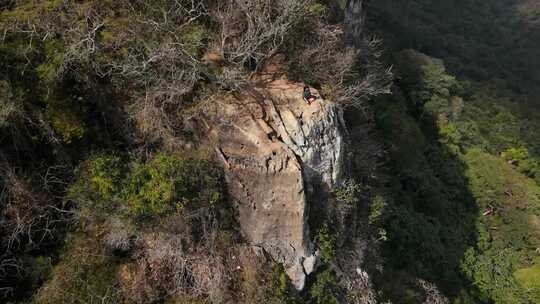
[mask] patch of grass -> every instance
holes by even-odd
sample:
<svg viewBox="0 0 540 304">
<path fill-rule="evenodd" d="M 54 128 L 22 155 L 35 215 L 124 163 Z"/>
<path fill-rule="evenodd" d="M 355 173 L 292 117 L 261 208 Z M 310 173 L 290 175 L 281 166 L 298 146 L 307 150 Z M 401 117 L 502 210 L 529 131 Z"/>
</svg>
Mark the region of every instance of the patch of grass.
<svg viewBox="0 0 540 304">
<path fill-rule="evenodd" d="M 534 303 L 540 303 L 540 264 L 536 264 L 532 266 L 527 268 L 521 268 L 514 272 L 514 276 L 519 284 L 521 286 L 525 289 L 528 295 L 530 300 Z"/>
<path fill-rule="evenodd" d="M 534 181 L 520 174 L 501 158 L 473 149 L 463 157 L 469 166 L 466 173 L 469 179 L 470 187 L 482 213 L 486 210 L 493 210 L 492 214 L 486 215 L 479 215 L 477 222 L 477 249 L 470 249 L 466 252 L 462 266 L 464 272 L 479 289 L 485 299 L 491 299 L 498 303 L 523 303 L 527 293 L 527 277 L 534 274 L 535 270 L 516 272 L 528 260 L 535 256 L 534 249 L 540 240 L 540 236 L 530 224 L 530 213 L 538 208 L 540 204 L 540 190 Z M 514 278 L 523 280 L 518 283 Z"/>
</svg>

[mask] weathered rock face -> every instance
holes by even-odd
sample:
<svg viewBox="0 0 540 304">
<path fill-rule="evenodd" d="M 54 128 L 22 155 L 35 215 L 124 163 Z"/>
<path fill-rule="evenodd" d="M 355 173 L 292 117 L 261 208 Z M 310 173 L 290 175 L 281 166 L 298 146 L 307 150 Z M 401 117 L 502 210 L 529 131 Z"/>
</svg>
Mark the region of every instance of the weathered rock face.
<svg viewBox="0 0 540 304">
<path fill-rule="evenodd" d="M 300 290 L 304 287 L 306 275 L 314 270 L 316 259 L 307 224 L 308 204 L 308 194 L 314 186 L 330 187 L 341 179 L 344 139 L 343 133 L 344 127 L 340 110 L 330 102 L 319 99 L 310 105 L 304 102 L 302 96 L 303 85 L 282 79 L 267 81 L 249 89 L 244 96 L 229 97 L 213 101 L 215 114 L 208 110 L 205 120 L 212 143 L 224 164 L 230 194 L 238 205 L 239 221 L 243 234 L 255 246 L 261 247 L 277 261 L 283 264 L 294 285 Z"/>
</svg>

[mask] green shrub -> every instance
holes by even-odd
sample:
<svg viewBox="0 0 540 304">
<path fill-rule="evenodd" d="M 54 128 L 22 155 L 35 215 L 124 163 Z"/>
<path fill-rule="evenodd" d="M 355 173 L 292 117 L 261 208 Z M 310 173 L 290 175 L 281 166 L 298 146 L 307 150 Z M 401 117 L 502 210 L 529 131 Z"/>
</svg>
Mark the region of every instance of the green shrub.
<svg viewBox="0 0 540 304">
<path fill-rule="evenodd" d="M 532 125 L 527 126 L 527 120 L 523 119 L 519 119 L 509 105 L 507 106 L 504 100 L 498 100 L 488 88 L 481 87 L 477 87 L 474 95 L 464 105 L 464 109 L 459 120 L 458 128 L 463 135 L 467 139 L 467 143 L 474 143 L 474 147 L 479 148 L 484 148 L 492 154 L 499 154 L 507 149 L 523 146 L 522 139 L 530 138 L 526 141 L 532 145 L 537 141 L 535 131 L 536 127 Z M 471 124 L 474 129 L 470 128 Z"/>
<path fill-rule="evenodd" d="M 536 159 L 531 156 L 528 149 L 524 147 L 518 147 L 516 148 L 510 148 L 501 153 L 501 157 L 512 164 L 516 167 L 518 171 L 532 178 L 535 178 L 540 175 L 540 162 Z"/>
<path fill-rule="evenodd" d="M 120 183 L 123 176 L 124 175 L 122 162 L 119 156 L 113 155 L 100 155 L 92 157 L 88 164 L 89 175 L 90 182 L 94 190 L 103 198 L 109 198 L 120 190 Z"/>
<path fill-rule="evenodd" d="M 314 304 L 338 304 L 341 302 L 338 300 L 337 293 L 338 293 L 337 286 L 338 283 L 334 274 L 331 270 L 325 270 L 317 275 L 315 282 L 309 290 L 309 294 Z"/>
<path fill-rule="evenodd" d="M 319 18 L 323 16 L 327 11 L 327 7 L 320 3 L 314 2 L 316 3 L 312 3 L 307 9 L 310 14 L 315 17 Z"/>
<path fill-rule="evenodd" d="M 207 161 L 184 158 L 178 155 L 159 154 L 152 160 L 144 164 L 136 164 L 125 185 L 123 198 L 128 210 L 128 214 L 138 220 L 155 218 L 169 213 L 180 212 L 185 208 L 212 207 L 222 199 L 220 184 L 221 180 L 221 173 L 217 168 Z"/>
<path fill-rule="evenodd" d="M 180 34 L 180 38 L 186 46 L 186 51 L 193 56 L 197 57 L 201 49 L 204 45 L 204 40 L 208 38 L 209 34 L 208 29 L 203 26 L 199 24 L 194 23 L 184 28 Z"/>
<path fill-rule="evenodd" d="M 119 155 L 111 154 L 97 154 L 92 156 L 78 167 L 76 171 L 76 180 L 68 189 L 66 198 L 76 203 L 77 207 L 81 214 L 81 218 L 88 219 L 92 218 L 107 217 L 119 207 L 119 193 L 121 189 L 122 180 L 126 173 L 125 167 Z"/>
<path fill-rule="evenodd" d="M 439 129 L 438 127 L 439 137 L 439 142 L 451 151 L 454 155 L 458 155 L 460 151 L 461 143 L 461 135 L 458 128 L 455 124 L 446 122 L 447 123 L 439 123 Z"/>
<path fill-rule="evenodd" d="M 330 263 L 334 259 L 335 255 L 335 237 L 331 233 L 329 227 L 326 222 L 319 230 L 316 238 L 318 245 L 320 249 L 320 256 L 321 260 L 325 263 Z"/>
<path fill-rule="evenodd" d="M 449 260 L 454 252 L 446 250 L 443 238 L 450 233 L 440 226 L 442 224 L 433 217 L 417 212 L 400 205 L 395 207 L 389 219 L 386 228 L 387 233 L 383 236 L 388 239 L 383 246 L 386 251 L 392 255 L 392 259 L 387 261 L 388 265 L 395 269 L 399 269 L 405 265 L 409 265 L 413 271 L 425 276 L 433 275 L 433 272 L 452 271 L 451 269 L 444 269 L 445 261 Z"/>
<path fill-rule="evenodd" d="M 53 84 L 58 78 L 59 70 L 64 62 L 64 52 L 66 51 L 66 47 L 58 40 L 47 40 L 44 44 L 43 51 L 46 61 L 40 65 L 36 67 L 36 71 L 39 78 L 46 83 Z"/>
<path fill-rule="evenodd" d="M 47 105 L 46 114 L 45 112 L 47 118 L 56 132 L 60 135 L 65 143 L 70 143 L 78 139 L 82 138 L 86 131 L 85 125 L 82 119 L 81 114 L 76 105 L 69 101 L 49 101 Z"/>
<path fill-rule="evenodd" d="M 359 201 L 359 197 L 362 190 L 362 186 L 353 179 L 348 179 L 339 187 L 334 190 L 333 191 L 339 203 L 350 205 L 356 205 Z"/>
<path fill-rule="evenodd" d="M 141 224 L 146 220 L 151 220 L 170 214 L 181 212 L 186 209 L 190 211 L 202 208 L 214 209 L 222 198 L 222 190 L 221 185 L 222 173 L 220 169 L 211 162 L 197 159 L 185 158 L 177 154 L 167 154 L 161 153 L 145 163 L 133 162 L 126 164 L 118 154 L 98 154 L 91 157 L 78 168 L 76 181 L 69 188 L 67 198 L 77 203 L 83 218 L 90 219 L 110 216 L 111 212 Z M 224 225 L 230 224 L 232 215 L 226 212 L 225 208 L 219 208 L 219 214 L 224 221 Z"/>
<path fill-rule="evenodd" d="M 511 249 L 502 250 L 493 248 L 479 252 L 472 249 L 466 250 L 462 267 L 463 272 L 468 276 L 479 291 L 481 300 L 486 302 L 491 301 L 495 303 L 516 303 L 526 303 L 524 291 L 517 285 L 512 275 L 514 266 L 518 262 L 519 256 Z"/>
<path fill-rule="evenodd" d="M 423 88 L 431 93 L 427 96 L 430 96 L 434 94 L 444 97 L 450 97 L 451 93 L 455 90 L 458 83 L 455 77 L 447 73 L 444 65 L 438 64 L 429 64 L 422 67 L 423 76 L 422 79 Z"/>
<path fill-rule="evenodd" d="M 414 165 L 421 156 L 420 154 L 425 148 L 427 141 L 418 123 L 411 116 L 407 115 L 407 108 L 404 100 L 392 100 L 388 99 L 374 104 L 377 107 L 376 122 L 382 133 L 382 135 L 388 145 L 395 147 L 391 151 L 393 159 L 404 167 Z"/>
<path fill-rule="evenodd" d="M 266 283 L 268 286 L 266 291 L 266 295 L 264 303 L 275 304 L 291 304 L 295 303 L 296 299 L 290 292 L 290 286 L 289 279 L 283 268 L 283 266 L 279 265 L 275 265 L 270 275 L 269 281 Z"/>
<path fill-rule="evenodd" d="M 376 195 L 375 195 L 372 201 L 370 206 L 369 223 L 373 225 L 376 224 L 380 224 L 384 219 L 384 215 L 388 206 L 387 199 L 386 197 L 380 194 Z"/>
</svg>

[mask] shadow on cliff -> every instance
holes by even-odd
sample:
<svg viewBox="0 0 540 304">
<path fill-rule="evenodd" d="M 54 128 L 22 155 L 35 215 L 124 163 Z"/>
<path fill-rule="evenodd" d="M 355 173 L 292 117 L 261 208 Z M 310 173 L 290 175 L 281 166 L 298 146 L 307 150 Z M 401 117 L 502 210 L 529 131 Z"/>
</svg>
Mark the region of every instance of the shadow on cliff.
<svg viewBox="0 0 540 304">
<path fill-rule="evenodd" d="M 438 133 L 432 119 L 420 119 L 408 109 L 406 101 L 397 90 L 392 96 L 382 98 L 376 102 L 374 120 L 376 136 L 383 139 L 387 153 L 378 159 L 384 163 L 374 172 L 366 172 L 362 167 L 365 158 L 362 154 L 365 144 L 357 145 L 366 139 L 355 139 L 356 129 L 370 128 L 362 114 L 350 110 L 346 117 L 352 135 L 353 159 L 360 157 L 361 161 L 353 161 L 352 173 L 355 178 L 362 180 L 369 185 L 371 200 L 370 206 L 365 208 L 360 220 L 370 224 L 368 228 L 379 248 L 369 252 L 364 266 L 374 280 L 376 290 L 382 291 L 382 300 L 394 303 L 420 303 L 432 300 L 428 297 L 434 296 L 432 285 L 436 286 L 442 294 L 452 301 L 459 297 L 474 297 L 475 292 L 460 271 L 461 262 L 467 249 L 476 243 L 475 223 L 479 214 L 473 196 L 469 190 L 463 162 L 445 146 L 438 142 Z M 373 175 L 366 178 L 366 173 Z M 373 262 L 380 261 L 382 265 Z"/>
</svg>

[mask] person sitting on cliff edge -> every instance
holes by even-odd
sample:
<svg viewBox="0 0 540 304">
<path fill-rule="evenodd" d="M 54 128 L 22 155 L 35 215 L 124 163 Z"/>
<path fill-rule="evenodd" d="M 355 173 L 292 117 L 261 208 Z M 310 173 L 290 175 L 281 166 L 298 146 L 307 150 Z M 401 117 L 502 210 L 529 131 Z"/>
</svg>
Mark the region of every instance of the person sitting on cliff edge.
<svg viewBox="0 0 540 304">
<path fill-rule="evenodd" d="M 311 94 L 310 88 L 308 86 L 304 86 L 303 93 L 303 98 L 305 102 L 309 105 L 314 101 L 318 98 L 316 96 Z"/>
</svg>

